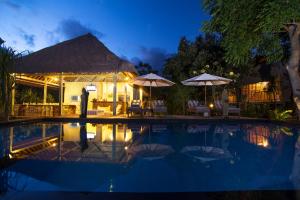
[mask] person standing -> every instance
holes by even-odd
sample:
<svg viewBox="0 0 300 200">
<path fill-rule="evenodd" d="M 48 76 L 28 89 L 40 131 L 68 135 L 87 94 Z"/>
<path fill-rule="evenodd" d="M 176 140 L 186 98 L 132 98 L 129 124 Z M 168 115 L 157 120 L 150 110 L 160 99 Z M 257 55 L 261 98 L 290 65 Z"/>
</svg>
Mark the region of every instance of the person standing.
<svg viewBox="0 0 300 200">
<path fill-rule="evenodd" d="M 82 118 L 86 118 L 87 116 L 87 110 L 88 100 L 89 92 L 87 92 L 85 88 L 82 88 L 81 101 L 81 112 L 80 117 Z"/>
<path fill-rule="evenodd" d="M 225 87 L 222 93 L 222 104 L 223 112 L 223 116 L 227 118 L 228 116 L 228 109 L 229 105 L 228 102 L 229 104 L 228 99 L 228 93 L 226 88 Z"/>
</svg>

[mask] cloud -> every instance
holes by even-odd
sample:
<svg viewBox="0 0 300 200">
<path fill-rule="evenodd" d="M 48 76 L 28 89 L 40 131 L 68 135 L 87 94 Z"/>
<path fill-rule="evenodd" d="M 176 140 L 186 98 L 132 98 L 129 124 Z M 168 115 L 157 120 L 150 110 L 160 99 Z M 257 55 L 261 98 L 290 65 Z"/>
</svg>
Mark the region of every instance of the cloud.
<svg viewBox="0 0 300 200">
<path fill-rule="evenodd" d="M 4 5 L 14 10 L 18 10 L 22 7 L 20 5 L 15 3 L 10 0 L 5 0 L 1 2 L 5 4 Z"/>
<path fill-rule="evenodd" d="M 148 63 L 152 66 L 153 69 L 160 70 L 164 64 L 167 58 L 170 57 L 170 54 L 166 52 L 167 51 L 161 48 L 149 48 L 142 46 L 139 48 L 140 56 L 141 54 L 140 58 L 135 57 L 130 60 L 135 63 L 141 61 Z"/>
<path fill-rule="evenodd" d="M 99 38 L 103 37 L 103 33 L 99 32 L 99 31 L 88 26 L 84 25 L 79 21 L 75 19 L 65 19 L 60 22 L 56 32 L 67 39 L 70 39 L 87 33 L 91 33 L 95 35 L 95 36 Z"/>
<path fill-rule="evenodd" d="M 74 38 L 88 33 L 92 33 L 94 35 L 99 38 L 103 37 L 104 35 L 103 33 L 89 26 L 83 24 L 79 21 L 75 19 L 66 19 L 61 21 L 60 21 L 58 25 L 54 30 L 50 31 L 46 31 L 46 38 L 51 45 L 54 44 L 58 43 L 62 41 Z"/>
<path fill-rule="evenodd" d="M 33 34 L 29 34 L 22 29 L 20 27 L 19 30 L 20 35 L 28 46 L 30 47 L 34 47 L 35 46 L 35 42 L 36 36 Z"/>
</svg>

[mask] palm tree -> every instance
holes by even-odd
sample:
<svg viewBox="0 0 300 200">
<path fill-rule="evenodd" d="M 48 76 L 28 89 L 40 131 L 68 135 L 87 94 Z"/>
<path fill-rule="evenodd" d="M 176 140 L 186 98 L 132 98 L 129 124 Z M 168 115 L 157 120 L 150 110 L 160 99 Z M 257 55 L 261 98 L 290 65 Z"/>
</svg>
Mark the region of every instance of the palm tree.
<svg viewBox="0 0 300 200">
<path fill-rule="evenodd" d="M 9 120 L 10 109 L 11 101 L 11 93 L 14 88 L 15 84 L 15 78 L 9 71 L 12 67 L 13 66 L 15 61 L 19 56 L 21 54 L 17 54 L 15 50 L 11 48 L 4 45 L 4 41 L 0 38 L 0 107 L 1 113 L 5 116 L 3 116 L 5 121 Z"/>
<path fill-rule="evenodd" d="M 38 98 L 37 93 L 30 88 L 25 90 L 24 90 L 21 92 L 20 99 L 22 103 L 35 103 L 39 100 L 37 100 Z"/>
</svg>

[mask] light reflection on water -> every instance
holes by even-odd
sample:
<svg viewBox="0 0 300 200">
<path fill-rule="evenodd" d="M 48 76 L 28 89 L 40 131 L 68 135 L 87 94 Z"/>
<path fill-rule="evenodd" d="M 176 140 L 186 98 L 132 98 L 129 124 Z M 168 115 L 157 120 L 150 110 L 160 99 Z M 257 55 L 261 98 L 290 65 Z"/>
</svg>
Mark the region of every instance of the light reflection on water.
<svg viewBox="0 0 300 200">
<path fill-rule="evenodd" d="M 300 163 L 299 156 L 300 142 L 298 138 L 299 130 L 295 127 L 288 127 L 270 123 L 219 123 L 178 124 L 173 123 L 161 124 L 102 124 L 80 123 L 53 123 L 26 125 L 0 129 L 1 133 L 1 144 L 0 148 L 2 163 L 6 164 L 10 159 L 17 159 L 17 162 L 2 169 L 1 174 L 0 190 L 2 194 L 13 191 L 98 191 L 115 192 L 122 191 L 126 192 L 207 191 L 247 190 L 268 189 L 300 189 Z"/>
</svg>

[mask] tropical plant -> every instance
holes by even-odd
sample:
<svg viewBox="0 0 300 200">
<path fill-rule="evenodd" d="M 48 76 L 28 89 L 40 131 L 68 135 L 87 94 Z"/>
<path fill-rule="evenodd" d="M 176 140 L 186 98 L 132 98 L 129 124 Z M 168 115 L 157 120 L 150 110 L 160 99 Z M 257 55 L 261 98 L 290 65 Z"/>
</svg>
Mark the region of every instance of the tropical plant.
<svg viewBox="0 0 300 200">
<path fill-rule="evenodd" d="M 293 91 L 294 101 L 297 105 L 299 118 L 300 118 L 300 78 L 298 70 L 300 62 L 300 11 L 300 1 L 296 0 L 283 1 L 265 0 L 229 0 L 225 1 L 213 0 L 204 0 L 204 7 L 212 16 L 208 22 L 204 25 L 204 31 L 209 32 L 218 32 L 223 38 L 221 43 L 225 50 L 225 56 L 226 62 L 233 64 L 237 66 L 242 66 L 254 57 L 258 55 L 266 56 L 269 63 L 282 60 L 287 53 L 289 56 L 285 62 L 285 66 L 288 72 L 290 78 Z"/>
<path fill-rule="evenodd" d="M 20 95 L 20 101 L 23 103 L 36 103 L 40 101 L 40 98 L 39 100 L 37 92 L 34 91 L 30 88 L 23 90 Z M 47 100 L 48 102 L 48 99 Z"/>
<path fill-rule="evenodd" d="M 0 109 L 2 112 L 4 116 L 4 120 L 9 120 L 10 109 L 11 105 L 11 93 L 14 88 L 15 84 L 15 77 L 14 75 L 10 73 L 10 70 L 14 64 L 16 59 L 21 55 L 17 53 L 16 52 L 16 51 L 9 47 L 5 46 L 3 41 L 1 38 L 0 47 Z"/>
<path fill-rule="evenodd" d="M 50 103 L 54 103 L 55 101 L 55 99 L 53 95 L 49 93 L 47 95 L 47 102 Z"/>
<path fill-rule="evenodd" d="M 186 112 L 186 103 L 189 99 L 193 90 L 193 88 L 188 88 L 181 85 L 176 85 L 171 88 L 169 88 L 167 98 L 167 104 L 168 110 L 170 113 L 171 114 L 185 114 Z"/>
<path fill-rule="evenodd" d="M 284 121 L 291 118 L 293 116 L 291 115 L 293 111 L 291 110 L 285 110 L 275 109 L 274 111 L 270 111 L 269 115 L 270 119 Z"/>
</svg>

